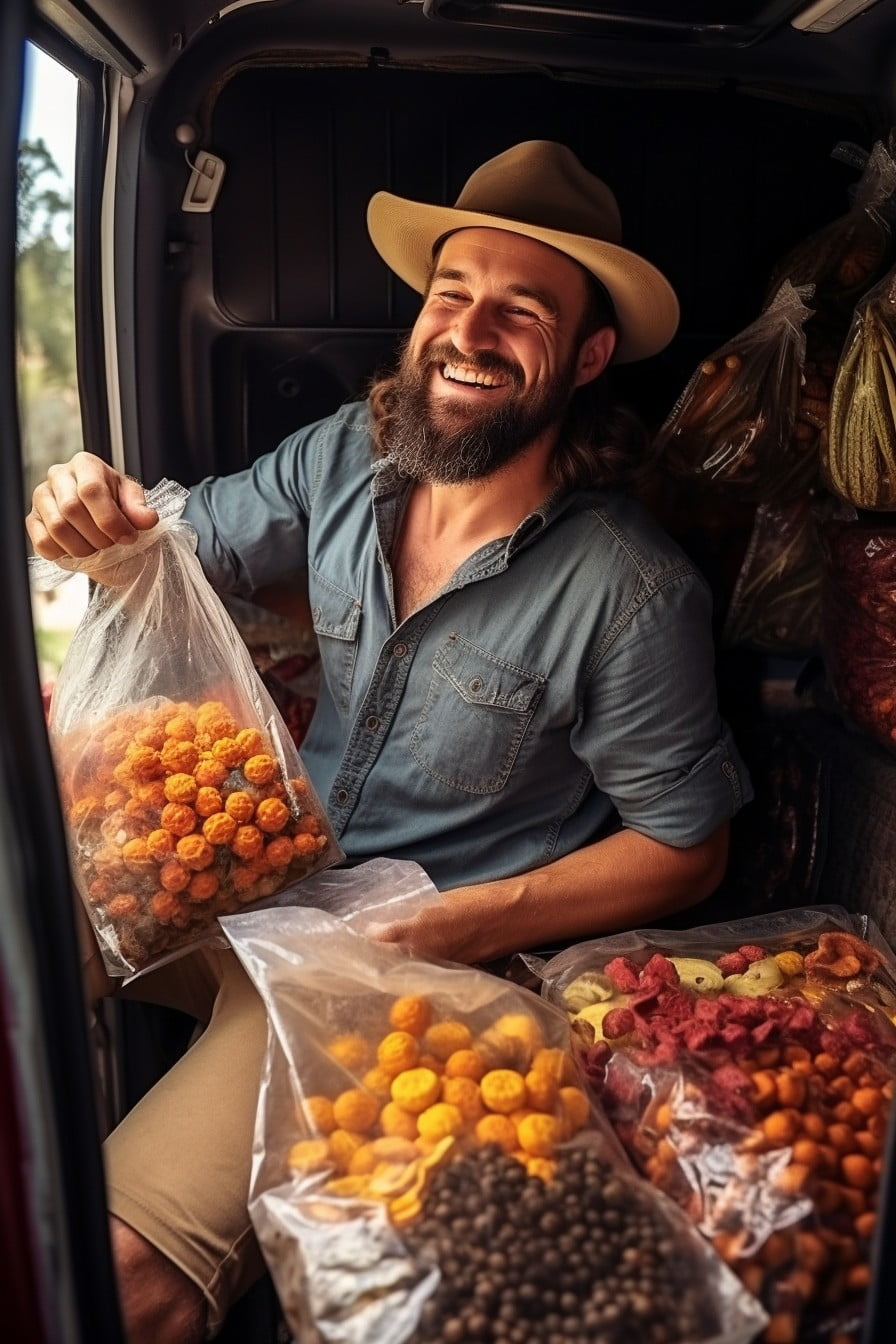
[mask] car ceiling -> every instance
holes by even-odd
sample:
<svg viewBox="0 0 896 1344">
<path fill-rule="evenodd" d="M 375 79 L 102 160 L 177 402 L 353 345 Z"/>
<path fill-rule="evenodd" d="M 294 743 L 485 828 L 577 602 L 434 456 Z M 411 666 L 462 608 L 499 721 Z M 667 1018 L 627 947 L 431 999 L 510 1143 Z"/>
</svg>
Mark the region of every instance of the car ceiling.
<svg viewBox="0 0 896 1344">
<path fill-rule="evenodd" d="M 484 61 L 545 66 L 612 80 L 635 77 L 694 82 L 729 79 L 757 85 L 823 90 L 830 96 L 875 97 L 889 103 L 896 41 L 896 0 L 880 0 L 831 33 L 805 33 L 791 26 L 790 19 L 806 6 L 806 0 L 683 0 L 671 8 L 667 0 L 531 0 L 511 4 L 504 0 L 240 0 L 225 6 L 212 0 L 63 0 L 35 0 L 40 16 L 92 53 L 145 80 L 161 74 L 215 30 L 226 30 L 245 56 L 253 50 L 339 51 L 399 63 Z"/>
</svg>

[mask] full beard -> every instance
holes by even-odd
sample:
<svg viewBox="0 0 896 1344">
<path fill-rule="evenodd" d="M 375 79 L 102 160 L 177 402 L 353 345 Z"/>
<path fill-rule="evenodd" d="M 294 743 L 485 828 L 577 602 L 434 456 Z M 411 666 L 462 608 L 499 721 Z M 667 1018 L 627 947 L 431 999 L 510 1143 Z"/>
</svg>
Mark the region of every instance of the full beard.
<svg viewBox="0 0 896 1344">
<path fill-rule="evenodd" d="M 535 386 L 524 392 L 524 376 L 521 367 L 489 352 L 464 357 L 449 343 L 430 348 L 414 359 L 406 346 L 390 388 L 390 417 L 383 445 L 399 473 L 412 481 L 430 484 L 458 485 L 492 476 L 517 458 L 545 429 L 561 420 L 573 388 L 572 364 L 550 388 Z M 511 385 L 494 407 L 473 401 L 474 396 L 487 397 L 489 393 L 471 393 L 471 402 L 454 406 L 434 405 L 429 392 L 433 369 L 440 371 L 445 364 L 458 364 L 477 372 L 503 375 Z"/>
</svg>

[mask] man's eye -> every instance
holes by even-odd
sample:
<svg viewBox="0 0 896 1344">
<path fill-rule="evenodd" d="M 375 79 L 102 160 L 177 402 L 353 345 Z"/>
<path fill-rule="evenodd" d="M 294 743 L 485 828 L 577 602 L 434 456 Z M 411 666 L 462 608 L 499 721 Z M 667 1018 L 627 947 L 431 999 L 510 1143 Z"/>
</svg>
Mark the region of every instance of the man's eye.
<svg viewBox="0 0 896 1344">
<path fill-rule="evenodd" d="M 538 321 L 538 314 L 531 310 L 516 306 L 508 309 L 508 314 L 514 318 L 519 320 L 530 321 Z"/>
</svg>

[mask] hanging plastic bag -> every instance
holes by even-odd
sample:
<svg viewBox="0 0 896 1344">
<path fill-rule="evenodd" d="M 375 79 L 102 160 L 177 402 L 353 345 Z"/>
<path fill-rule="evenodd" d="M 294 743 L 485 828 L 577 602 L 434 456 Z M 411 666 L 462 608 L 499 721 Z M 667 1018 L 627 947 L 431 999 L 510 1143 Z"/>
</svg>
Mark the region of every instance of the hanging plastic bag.
<svg viewBox="0 0 896 1344">
<path fill-rule="evenodd" d="M 50 703 L 49 731 L 59 778 L 74 878 L 90 917 L 110 975 L 132 975 L 184 951 L 217 929 L 217 916 L 263 899 L 344 857 L 299 755 L 227 614 L 202 573 L 194 552 L 195 533 L 179 519 L 188 491 L 164 481 L 146 496 L 161 520 L 131 545 L 116 545 L 82 560 L 34 563 L 31 571 L 46 582 L 80 571 L 96 580 L 88 607 L 69 648 Z"/>
<path fill-rule="evenodd" d="M 221 924 L 265 1002 L 270 1024 L 268 1053 L 257 1115 L 249 1210 L 288 1322 L 297 1339 L 324 1338 L 332 1344 L 393 1344 L 507 1339 L 602 1338 L 623 1342 L 662 1337 L 669 1342 L 746 1341 L 764 1324 L 764 1314 L 673 1205 L 636 1177 L 577 1082 L 564 1014 L 529 992 L 482 971 L 419 961 L 394 946 L 368 941 L 319 911 L 283 909 L 230 916 Z"/>
<path fill-rule="evenodd" d="M 880 276 L 889 264 L 891 253 L 891 219 L 896 185 L 896 162 L 879 140 L 864 160 L 852 159 L 863 170 L 853 192 L 850 209 L 797 244 L 776 264 L 766 295 L 770 300 L 787 279 L 795 286 L 812 285 L 814 290 L 813 302 L 823 320 L 831 321 L 838 315 L 848 321 L 855 302 Z"/>
<path fill-rule="evenodd" d="M 587 1071 L 626 1150 L 648 1178 L 683 1207 L 770 1314 L 767 1340 L 830 1339 L 860 1320 L 867 1285 L 881 1164 L 896 1073 L 896 962 L 874 925 L 837 907 L 806 908 L 680 932 L 647 930 L 600 939 L 568 949 L 541 967 L 544 996 L 569 1012 Z"/>
<path fill-rule="evenodd" d="M 844 517 L 830 518 L 819 531 L 824 567 L 822 598 L 822 651 L 829 679 L 840 708 L 853 723 L 889 750 L 896 750 L 896 529 L 858 520 L 852 510 Z"/>
<path fill-rule="evenodd" d="M 896 510 L 896 267 L 857 305 L 834 379 L 828 428 L 821 441 L 822 479 L 835 494 L 860 509 Z"/>
<path fill-rule="evenodd" d="M 722 630 L 722 644 L 728 648 L 744 648 L 764 652 L 806 656 L 819 649 L 822 575 L 822 556 L 816 528 L 817 501 L 810 494 L 786 503 L 760 505 L 757 509 L 749 544 L 740 570 Z"/>
<path fill-rule="evenodd" d="M 752 503 L 788 498 L 803 492 L 817 475 L 817 460 L 794 435 L 805 353 L 804 323 L 811 310 L 806 305 L 811 291 L 796 289 L 786 280 L 767 309 L 748 327 L 701 363 L 658 432 L 656 446 L 670 472 Z"/>
</svg>

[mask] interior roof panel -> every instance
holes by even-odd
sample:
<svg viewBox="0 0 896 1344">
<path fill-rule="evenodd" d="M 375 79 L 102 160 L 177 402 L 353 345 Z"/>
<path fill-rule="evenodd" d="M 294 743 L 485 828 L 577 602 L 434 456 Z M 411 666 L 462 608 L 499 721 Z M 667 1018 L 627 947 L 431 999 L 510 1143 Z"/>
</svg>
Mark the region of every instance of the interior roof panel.
<svg viewBox="0 0 896 1344">
<path fill-rule="evenodd" d="M 163 72 L 193 49 L 222 46 L 245 57 L 265 44 L 352 51 L 366 57 L 372 47 L 385 47 L 397 59 L 494 58 L 611 72 L 713 74 L 747 81 L 826 89 L 830 94 L 863 95 L 890 100 L 896 38 L 896 0 L 880 0 L 869 10 L 828 35 L 798 33 L 785 22 L 759 42 L 747 47 L 703 47 L 661 42 L 594 39 L 580 33 L 569 35 L 510 31 L 428 18 L 420 0 L 250 0 L 228 10 L 215 23 L 221 0 L 89 0 L 38 0 L 38 8 L 51 22 L 62 15 L 91 14 L 141 60 L 149 77 Z M 658 0 L 657 13 L 668 12 Z"/>
</svg>

